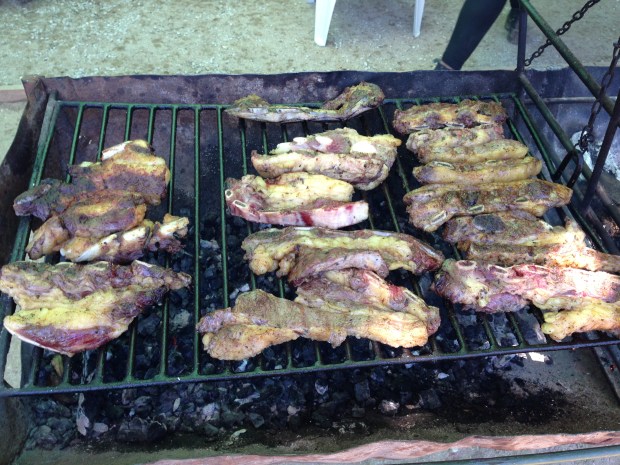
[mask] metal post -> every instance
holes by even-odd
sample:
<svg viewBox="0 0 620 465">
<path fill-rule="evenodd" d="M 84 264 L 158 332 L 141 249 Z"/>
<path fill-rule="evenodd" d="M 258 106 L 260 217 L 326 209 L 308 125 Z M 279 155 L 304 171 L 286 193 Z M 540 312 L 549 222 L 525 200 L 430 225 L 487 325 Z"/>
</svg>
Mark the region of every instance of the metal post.
<svg viewBox="0 0 620 465">
<path fill-rule="evenodd" d="M 582 201 L 582 209 L 586 209 L 590 204 L 595 190 L 603 170 L 603 168 L 620 121 L 620 89 L 616 100 L 610 120 L 600 149 L 598 154 L 592 174 Z"/>
</svg>

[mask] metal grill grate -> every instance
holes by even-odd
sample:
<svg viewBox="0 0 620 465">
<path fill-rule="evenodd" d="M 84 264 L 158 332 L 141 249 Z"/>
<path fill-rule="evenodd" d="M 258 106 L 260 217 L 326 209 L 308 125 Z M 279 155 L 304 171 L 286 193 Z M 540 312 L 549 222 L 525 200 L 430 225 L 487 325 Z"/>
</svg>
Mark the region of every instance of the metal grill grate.
<svg viewBox="0 0 620 465">
<path fill-rule="evenodd" d="M 256 149 L 266 153 L 279 142 L 337 127 L 323 123 L 295 123 L 272 125 L 236 120 L 225 115 L 223 105 L 163 105 L 61 101 L 50 98 L 48 103 L 30 186 L 47 177 L 63 178 L 67 165 L 99 159 L 102 149 L 129 139 L 146 138 L 167 161 L 172 174 L 167 202 L 149 212 L 154 219 L 166 213 L 189 216 L 192 223 L 185 252 L 175 256 L 153 255 L 146 260 L 192 273 L 195 281 L 191 291 L 171 293 L 162 304 L 137 317 L 127 333 L 100 349 L 68 358 L 23 344 L 22 349 L 23 374 L 21 388 L 0 387 L 0 396 L 75 392 L 92 390 L 304 373 L 314 371 L 443 360 L 618 344 L 618 340 L 599 333 L 581 336 L 559 343 L 546 339 L 538 330 L 542 316 L 534 309 L 506 315 L 482 315 L 464 314 L 429 291 L 431 277 L 412 278 L 408 273 L 393 272 L 388 280 L 408 287 L 441 309 L 442 325 L 426 346 L 412 350 L 395 349 L 378 343 L 350 338 L 336 350 L 326 343 L 299 340 L 266 350 L 263 354 L 241 363 L 216 361 L 201 351 L 201 341 L 193 327 L 205 309 L 230 306 L 239 290 L 261 288 L 282 297 L 293 297 L 293 290 L 283 281 L 272 276 L 253 276 L 242 257 L 240 241 L 259 227 L 227 215 L 223 193 L 225 178 L 246 175 L 250 151 Z M 415 161 L 403 146 L 387 181 L 371 192 L 356 193 L 370 203 L 370 218 L 358 228 L 385 229 L 413 234 L 453 257 L 458 253 L 435 236 L 423 233 L 410 226 L 401 199 L 406 192 L 418 185 L 410 173 Z M 506 124 L 513 137 L 536 149 L 547 165 L 542 175 L 549 180 L 557 167 L 523 102 L 514 93 L 468 97 L 490 99 L 501 102 L 513 117 Z M 383 106 L 347 123 L 367 135 L 390 132 L 393 110 L 429 102 L 416 99 L 388 99 Z M 606 250 L 602 241 L 575 210 L 560 209 L 550 213 L 548 220 L 557 223 L 567 215 L 575 216 L 598 249 Z M 32 224 L 29 218 L 21 219 L 10 261 L 22 260 Z M 11 336 L 3 329 L 0 338 L 0 371 L 4 375 Z M 14 312 L 14 305 L 6 295 L 1 300 L 3 314 Z M 62 153 L 60 164 L 50 162 L 50 152 Z M 460 97 L 440 101 L 459 101 Z"/>
</svg>

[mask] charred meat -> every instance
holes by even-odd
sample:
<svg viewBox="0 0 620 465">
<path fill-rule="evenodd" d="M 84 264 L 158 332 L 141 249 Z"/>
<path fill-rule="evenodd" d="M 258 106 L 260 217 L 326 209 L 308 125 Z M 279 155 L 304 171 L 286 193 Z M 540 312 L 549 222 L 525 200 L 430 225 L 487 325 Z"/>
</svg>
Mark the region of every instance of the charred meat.
<svg viewBox="0 0 620 465">
<path fill-rule="evenodd" d="M 577 268 L 592 271 L 604 271 L 614 273 L 620 272 L 620 257 L 615 255 L 607 254 L 587 247 L 581 242 L 577 240 L 566 243 L 540 246 L 509 245 L 505 244 L 499 245 L 495 244 L 491 245 L 471 243 L 466 245 L 462 248 L 465 258 L 481 262 L 492 263 L 503 266 L 510 266 L 529 263 L 543 266 Z"/>
<path fill-rule="evenodd" d="M 439 323 L 439 311 L 434 307 L 430 307 L 406 289 L 388 285 L 378 276 L 366 271 L 349 270 L 345 272 L 329 272 L 317 282 L 312 281 L 306 282 L 296 302 L 275 297 L 260 290 L 253 291 L 239 295 L 234 307 L 216 311 L 203 317 L 197 325 L 206 351 L 214 358 L 229 360 L 241 360 L 258 354 L 268 347 L 302 337 L 328 342 L 335 347 L 339 345 L 349 336 L 372 339 L 397 347 L 413 347 L 425 344 L 430 334 L 437 330 Z M 322 292 L 326 285 L 326 293 Z"/>
<path fill-rule="evenodd" d="M 125 231 L 135 227 L 143 221 L 146 213 L 146 206 L 141 195 L 127 191 L 104 190 L 80 194 L 79 198 L 61 213 L 53 216 L 43 223 L 41 227 L 35 231 L 26 249 L 31 259 L 37 259 L 59 250 L 65 242 L 75 237 L 96 238 L 101 238 L 119 231 Z"/>
<path fill-rule="evenodd" d="M 4 324 L 7 330 L 22 340 L 53 351 L 68 355 L 97 348 L 123 333 L 131 322 L 143 309 L 160 301 L 166 292 L 189 286 L 191 279 L 189 275 L 178 273 L 156 266 L 136 261 L 128 266 L 99 262 L 87 265 L 78 265 L 64 262 L 54 266 L 45 263 L 17 262 L 4 266 L 0 271 L 0 290 L 12 297 L 20 308 L 12 315 L 5 317 Z"/>
<path fill-rule="evenodd" d="M 449 128 L 430 130 L 432 129 L 423 130 L 412 133 L 409 137 L 406 143 L 406 147 L 411 151 L 416 153 L 421 150 L 430 150 L 442 147 L 469 147 L 484 144 L 496 140 L 504 138 L 503 129 L 501 125 L 489 125 L 470 128 Z"/>
<path fill-rule="evenodd" d="M 346 88 L 342 93 L 332 100 L 325 102 L 320 108 L 313 108 L 291 105 L 273 105 L 256 95 L 251 95 L 240 99 L 234 102 L 232 107 L 225 110 L 228 114 L 241 118 L 264 122 L 275 122 L 279 123 L 286 122 L 315 121 L 344 121 L 360 114 L 370 109 L 378 107 L 383 101 L 385 97 L 381 89 L 375 84 L 364 82 L 357 85 Z"/>
<path fill-rule="evenodd" d="M 88 192 L 104 190 L 116 190 L 132 192 L 141 195 L 144 203 L 157 206 L 166 195 L 170 174 L 164 159 L 154 154 L 145 140 L 128 141 L 102 151 L 102 161 L 95 163 L 86 162 L 68 167 L 73 179 L 71 184 L 51 179 L 44 180 L 37 186 L 23 193 L 14 200 L 14 212 L 19 216 L 32 215 L 44 220 L 55 214 L 61 213 Z"/>
<path fill-rule="evenodd" d="M 495 160 L 504 160 L 521 159 L 525 157 L 528 152 L 527 146 L 518 141 L 509 139 L 497 139 L 482 144 L 470 146 L 426 146 L 418 147 L 416 153 L 418 159 L 421 163 L 442 162 L 461 164 L 473 164 L 482 163 Z"/>
<path fill-rule="evenodd" d="M 304 172 L 323 175 L 351 183 L 355 187 L 362 190 L 370 190 L 380 184 L 387 176 L 396 156 L 396 148 L 401 144 L 400 140 L 390 135 L 380 135 L 369 137 L 359 135 L 354 129 L 342 128 L 304 137 L 297 137 L 291 142 L 280 143 L 269 155 L 260 155 L 257 151 L 252 151 L 252 163 L 259 174 L 265 178 L 273 178 L 289 172 Z"/>
<path fill-rule="evenodd" d="M 368 216 L 368 204 L 362 201 L 352 202 L 353 185 L 321 175 L 299 172 L 297 173 L 287 173 L 273 179 L 264 179 L 251 175 L 244 176 L 241 180 L 228 179 L 225 194 L 227 205 L 233 215 L 240 216 L 249 221 L 282 225 L 317 226 L 333 228 L 340 228 L 364 221 Z"/>
<path fill-rule="evenodd" d="M 243 241 L 242 246 L 252 271 L 258 275 L 278 270 L 278 276 L 287 275 L 297 263 L 301 246 L 320 251 L 327 255 L 331 250 L 345 250 L 363 252 L 377 252 L 390 270 L 403 269 L 419 274 L 439 268 L 444 259 L 443 255 L 418 239 L 406 234 L 384 231 L 363 230 L 351 231 L 339 231 L 321 228 L 302 228 L 290 227 L 282 229 L 269 229 L 260 231 L 250 235 Z"/>
<path fill-rule="evenodd" d="M 413 106 L 406 110 L 396 110 L 393 122 L 394 129 L 401 134 L 408 134 L 423 129 L 435 129 L 454 126 L 470 128 L 478 125 L 501 124 L 507 119 L 506 111 L 499 102 L 476 101 L 467 99 L 457 103 L 433 103 Z"/>
<path fill-rule="evenodd" d="M 568 219 L 566 228 L 551 225 L 529 213 L 517 210 L 505 212 L 490 213 L 454 218 L 447 222 L 443 231 L 443 238 L 448 242 L 466 244 L 470 243 L 485 244 L 536 246 L 562 244 L 573 241 L 581 242 L 585 241 L 585 236 L 574 222 Z"/>
<path fill-rule="evenodd" d="M 410 221 L 417 227 L 426 231 L 434 231 L 447 221 L 456 216 L 462 216 L 516 210 L 521 210 L 536 216 L 541 216 L 550 208 L 566 205 L 570 201 L 572 190 L 562 185 L 537 179 L 503 183 L 502 182 L 474 185 L 428 185 L 405 194 L 404 201 L 408 206 L 407 210 L 410 216 Z"/>
<path fill-rule="evenodd" d="M 542 168 L 542 162 L 534 157 L 528 156 L 521 159 L 501 160 L 492 160 L 475 164 L 460 164 L 441 161 L 434 161 L 427 164 L 413 169 L 413 174 L 421 184 L 480 184 L 500 181 L 505 182 L 524 180 L 539 174 Z"/>
</svg>

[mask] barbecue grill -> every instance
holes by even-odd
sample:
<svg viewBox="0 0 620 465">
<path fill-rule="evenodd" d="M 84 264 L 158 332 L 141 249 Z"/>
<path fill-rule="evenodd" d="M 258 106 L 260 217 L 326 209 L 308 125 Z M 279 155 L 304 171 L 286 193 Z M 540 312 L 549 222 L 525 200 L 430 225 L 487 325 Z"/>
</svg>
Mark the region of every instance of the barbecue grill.
<svg viewBox="0 0 620 465">
<path fill-rule="evenodd" d="M 11 210 L 12 198 L 46 178 L 69 179 L 65 174 L 69 165 L 99 159 L 103 149 L 129 139 L 145 138 L 168 163 L 172 173 L 167 200 L 149 212 L 152 217 L 162 217 L 165 212 L 190 217 L 191 225 L 185 252 L 172 256 L 152 254 L 145 260 L 193 273 L 193 289 L 170 294 L 160 306 L 141 315 L 124 335 L 99 350 L 63 358 L 25 344 L 21 345 L 22 377 L 20 386 L 0 386 L 0 397 L 76 393 L 89 391 L 303 374 L 313 372 L 464 359 L 593 347 L 619 399 L 620 383 L 611 365 L 619 366 L 618 339 L 603 333 L 587 333 L 554 343 L 538 330 L 543 317 L 534 308 L 504 315 L 466 315 L 429 291 L 431 276 L 414 277 L 406 273 L 392 273 L 389 280 L 412 289 L 431 304 L 441 308 L 442 325 L 424 347 L 403 350 L 351 338 L 335 350 L 325 343 L 300 340 L 278 346 L 244 362 L 220 362 L 203 353 L 195 324 L 204 312 L 231 305 L 239 292 L 259 288 L 288 299 L 295 294 L 286 282 L 271 275 L 254 277 L 243 259 L 240 240 L 260 227 L 227 215 L 224 198 L 225 179 L 252 173 L 249 155 L 253 149 L 264 153 L 293 138 L 343 126 L 339 123 L 302 123 L 268 124 L 238 120 L 223 112 L 233 100 L 256 92 L 271 102 L 293 102 L 312 107 L 337 95 L 345 87 L 364 80 L 378 84 L 388 96 L 382 106 L 344 123 L 365 135 L 394 132 L 390 124 L 395 110 L 435 101 L 456 102 L 465 98 L 499 101 L 510 115 L 506 127 L 512 137 L 523 142 L 546 163 L 541 178 L 570 185 L 576 191 L 570 206 L 550 212 L 547 220 L 559 225 L 567 215 L 576 219 L 595 248 L 608 253 L 619 253 L 617 240 L 610 231 L 620 227 L 617 181 L 601 171 L 620 119 L 620 105 L 607 95 L 598 95 L 607 68 L 583 68 L 527 2 L 523 2 L 529 14 L 571 65 L 572 70 L 524 71 L 524 39 L 521 44 L 517 71 L 451 72 L 438 79 L 436 72 L 384 73 L 343 72 L 272 75 L 142 76 L 73 79 L 32 77 L 24 81 L 28 103 L 15 140 L 7 156 L 1 182 L 4 190 L 0 205 L 3 217 L 0 251 L 1 262 L 24 260 L 29 233 L 37 224 L 29 218 L 16 219 Z M 447 257 L 459 254 L 436 236 L 416 230 L 408 222 L 401 197 L 417 185 L 410 171 L 416 162 L 403 146 L 387 181 L 373 191 L 355 194 L 370 204 L 369 219 L 355 228 L 383 229 L 411 234 L 442 250 Z M 596 134 L 606 134 L 595 166 L 590 170 L 568 136 L 579 131 L 594 102 L 604 109 L 594 123 Z M 0 335 L 0 374 L 5 372 L 11 339 L 4 328 Z M 3 316 L 14 312 L 13 301 L 3 294 L 0 306 Z M 608 91 L 620 88 L 617 75 L 606 84 Z"/>
</svg>

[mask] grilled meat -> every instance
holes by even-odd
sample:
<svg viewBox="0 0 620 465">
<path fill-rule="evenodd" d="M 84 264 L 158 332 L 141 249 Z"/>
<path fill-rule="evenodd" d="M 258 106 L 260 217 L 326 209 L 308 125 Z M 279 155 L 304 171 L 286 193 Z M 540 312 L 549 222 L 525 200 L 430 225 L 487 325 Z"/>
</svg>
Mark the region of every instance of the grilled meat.
<svg viewBox="0 0 620 465">
<path fill-rule="evenodd" d="M 401 134 L 408 134 L 423 129 L 435 129 L 452 126 L 465 127 L 469 128 L 477 125 L 502 124 L 507 118 L 506 112 L 500 103 L 481 101 L 475 101 L 467 99 L 457 103 L 433 103 L 413 106 L 406 110 L 396 110 L 393 122 L 394 129 Z"/>
<path fill-rule="evenodd" d="M 566 227 L 553 226 L 526 213 L 516 211 L 502 213 L 478 215 L 473 217 L 463 217 L 450 220 L 444 229 L 443 236 L 448 242 L 457 243 L 466 259 L 506 266 L 529 263 L 547 266 L 578 268 L 595 271 L 620 272 L 620 257 L 599 252 L 586 246 L 584 233 L 574 220 L 566 219 Z"/>
<path fill-rule="evenodd" d="M 142 310 L 160 301 L 166 292 L 189 286 L 191 279 L 189 275 L 178 273 L 156 266 L 137 261 L 128 266 L 123 266 L 102 262 L 85 265 L 77 265 L 65 262 L 54 266 L 43 263 L 27 262 L 17 262 L 4 266 L 0 271 L 0 290 L 11 296 L 20 308 L 15 314 L 5 317 L 4 324 L 8 331 L 25 341 L 44 348 L 70 356 L 78 352 L 94 349 L 119 336 Z"/>
<path fill-rule="evenodd" d="M 426 343 L 430 334 L 436 330 L 439 324 L 439 313 L 435 307 L 430 307 L 406 289 L 390 286 L 372 272 L 349 270 L 345 272 L 329 272 L 317 283 L 307 282 L 302 292 L 305 297 L 297 297 L 301 302 L 292 302 L 258 290 L 242 294 L 238 297 L 234 307 L 216 311 L 203 317 L 197 325 L 206 351 L 214 358 L 229 360 L 240 360 L 256 355 L 269 346 L 304 337 L 319 341 L 326 341 L 336 348 L 349 336 L 373 339 L 392 346 L 415 347 Z M 321 291 L 323 286 L 328 286 L 327 293 L 323 295 Z"/>
<path fill-rule="evenodd" d="M 85 193 L 107 189 L 135 192 L 141 196 L 147 204 L 158 205 L 166 195 L 170 174 L 164 159 L 154 155 L 146 140 L 128 141 L 102 151 L 102 161 L 97 163 L 86 162 L 69 167 L 69 172 L 73 177 L 73 182 L 68 184 L 52 179 L 43 180 L 39 185 L 23 193 L 14 200 L 14 212 L 19 216 L 32 215 L 44 220 L 55 214 L 61 213 L 75 202 L 80 200 Z"/>
<path fill-rule="evenodd" d="M 482 144 L 470 146 L 433 146 L 435 145 L 417 147 L 416 153 L 418 160 L 422 163 L 429 163 L 435 161 L 439 162 L 471 164 L 481 163 L 494 160 L 499 160 L 522 159 L 528 152 L 527 146 L 518 141 L 509 139 L 497 139 Z"/>
<path fill-rule="evenodd" d="M 279 276 L 287 275 L 296 264 L 300 246 L 304 246 L 329 252 L 334 249 L 344 249 L 352 251 L 377 252 L 386 264 L 389 270 L 404 269 L 419 274 L 439 268 L 444 259 L 443 255 L 426 244 L 411 236 L 395 232 L 366 230 L 348 231 L 338 231 L 320 228 L 301 228 L 290 227 L 282 229 L 269 229 L 260 231 L 250 235 L 243 241 L 242 246 L 252 271 L 258 275 L 277 270 Z"/>
<path fill-rule="evenodd" d="M 260 155 L 256 151 L 252 151 L 252 163 L 259 174 L 265 178 L 271 178 L 292 172 L 304 172 L 324 175 L 350 183 L 355 187 L 362 190 L 370 190 L 379 185 L 387 176 L 396 156 L 396 148 L 401 144 L 400 140 L 390 135 L 381 135 L 370 137 L 360 135 L 353 129 L 343 128 L 328 131 L 306 137 L 297 137 L 291 142 L 280 143 L 269 155 Z"/>
<path fill-rule="evenodd" d="M 378 107 L 383 101 L 385 97 L 381 89 L 375 84 L 363 82 L 357 85 L 346 88 L 342 93 L 332 100 L 326 102 L 319 108 L 313 108 L 291 105 L 273 105 L 256 95 L 251 95 L 240 99 L 234 102 L 232 107 L 225 110 L 228 114 L 241 118 L 265 122 L 278 122 L 323 121 L 344 121 L 360 114 L 370 109 Z"/>
<path fill-rule="evenodd" d="M 571 300 L 588 298 L 610 303 L 618 302 L 620 298 L 620 277 L 603 272 L 596 272 L 567 268 L 546 267 L 528 264 L 505 268 L 495 265 L 483 264 L 472 261 L 457 261 L 450 259 L 444 262 L 440 271 L 436 273 L 433 289 L 441 296 L 455 303 L 459 303 L 476 310 L 489 313 L 515 311 L 524 307 L 530 302 L 544 310 L 560 310 L 568 308 Z"/>
<path fill-rule="evenodd" d="M 501 125 L 488 125 L 471 128 L 453 128 L 437 129 L 433 130 L 429 129 L 412 133 L 407 140 L 406 146 L 410 151 L 417 152 L 420 150 L 429 150 L 441 147 L 469 147 L 484 144 L 488 142 L 504 138 L 503 129 Z"/>
<path fill-rule="evenodd" d="M 514 210 L 512 211 L 483 214 L 454 218 L 447 222 L 443 231 L 443 238 L 448 242 L 466 244 L 470 243 L 487 244 L 498 244 L 532 246 L 539 246 L 568 243 L 572 241 L 583 242 L 586 237 L 574 222 L 567 220 L 567 227 L 553 226 L 526 212 Z"/>
<path fill-rule="evenodd" d="M 513 210 L 521 210 L 541 217 L 549 208 L 566 205 L 570 200 L 572 190 L 562 185 L 536 179 L 503 183 L 493 183 L 474 185 L 428 185 L 405 194 L 404 201 L 408 206 L 407 210 L 410 216 L 410 221 L 417 227 L 426 231 L 435 231 L 444 223 L 453 217 Z"/>
<path fill-rule="evenodd" d="M 440 161 L 435 161 L 428 164 L 413 168 L 413 174 L 421 184 L 443 184 L 447 183 L 458 184 L 479 184 L 499 181 L 506 182 L 528 179 L 539 174 L 542 168 L 542 162 L 534 157 L 528 156 L 522 159 L 502 160 L 493 160 L 476 164 L 456 164 Z"/>
<path fill-rule="evenodd" d="M 402 312 L 416 317 L 424 325 L 424 331 L 406 337 L 414 336 L 418 340 L 404 342 L 400 344 L 404 347 L 420 346 L 425 344 L 429 336 L 433 334 L 438 330 L 440 323 L 440 317 L 438 308 L 428 305 L 419 297 L 406 288 L 389 284 L 372 271 L 352 269 L 337 271 L 329 271 L 314 279 L 305 281 L 297 290 L 298 297 L 294 301 L 316 308 L 321 308 L 326 305 L 339 307 L 346 311 L 354 311 L 358 308 L 371 307 L 381 311 L 390 310 L 394 312 Z M 395 346 L 395 340 L 380 333 L 368 338 Z"/>
<path fill-rule="evenodd" d="M 295 263 L 288 274 L 288 279 L 294 286 L 298 286 L 303 282 L 316 276 L 328 271 L 335 271 L 354 268 L 355 269 L 371 271 L 384 278 L 388 275 L 389 271 L 388 267 L 380 254 L 376 251 L 370 251 L 344 248 L 318 249 L 312 247 L 300 245 L 296 251 Z"/>
<path fill-rule="evenodd" d="M 603 253 L 587 247 L 580 241 L 540 246 L 532 246 L 497 244 L 489 245 L 472 243 L 465 245 L 463 249 L 465 258 L 481 262 L 492 263 L 503 266 L 510 266 L 529 263 L 543 266 L 577 268 L 593 271 L 604 271 L 614 273 L 620 272 L 620 257 Z"/>
<path fill-rule="evenodd" d="M 300 172 L 283 174 L 277 178 L 265 180 L 259 177 L 251 175 L 244 176 L 241 180 L 228 179 L 225 194 L 227 204 L 233 215 L 240 216 L 249 221 L 285 225 L 313 225 L 334 228 L 340 228 L 364 221 L 368 216 L 368 204 L 362 201 L 352 202 L 353 188 L 350 184 L 321 175 Z"/>
<path fill-rule="evenodd" d="M 575 332 L 584 332 L 596 330 L 612 332 L 615 336 L 620 337 L 620 307 L 617 302 L 609 303 L 594 299 L 564 299 L 567 300 L 561 304 L 563 310 L 559 312 L 553 311 L 543 311 L 544 322 L 541 326 L 542 331 L 556 341 L 560 341 Z"/>
<path fill-rule="evenodd" d="M 61 213 L 48 219 L 34 234 L 26 249 L 31 259 L 36 259 L 59 250 L 62 244 L 73 237 L 101 238 L 119 231 L 125 231 L 135 227 L 143 221 L 146 211 L 146 206 L 143 202 L 143 198 L 138 194 L 126 191 L 103 190 L 85 193 Z"/>
<path fill-rule="evenodd" d="M 146 251 L 165 251 L 172 254 L 180 251 L 183 247 L 181 240 L 187 235 L 189 222 L 187 218 L 174 216 L 166 214 L 162 223 L 145 220 L 138 226 L 127 231 L 115 233 L 100 239 L 93 238 L 75 237 L 63 243 L 56 249 L 68 260 L 75 262 L 80 262 L 101 260 L 119 263 L 126 263 L 142 257 Z"/>
</svg>

